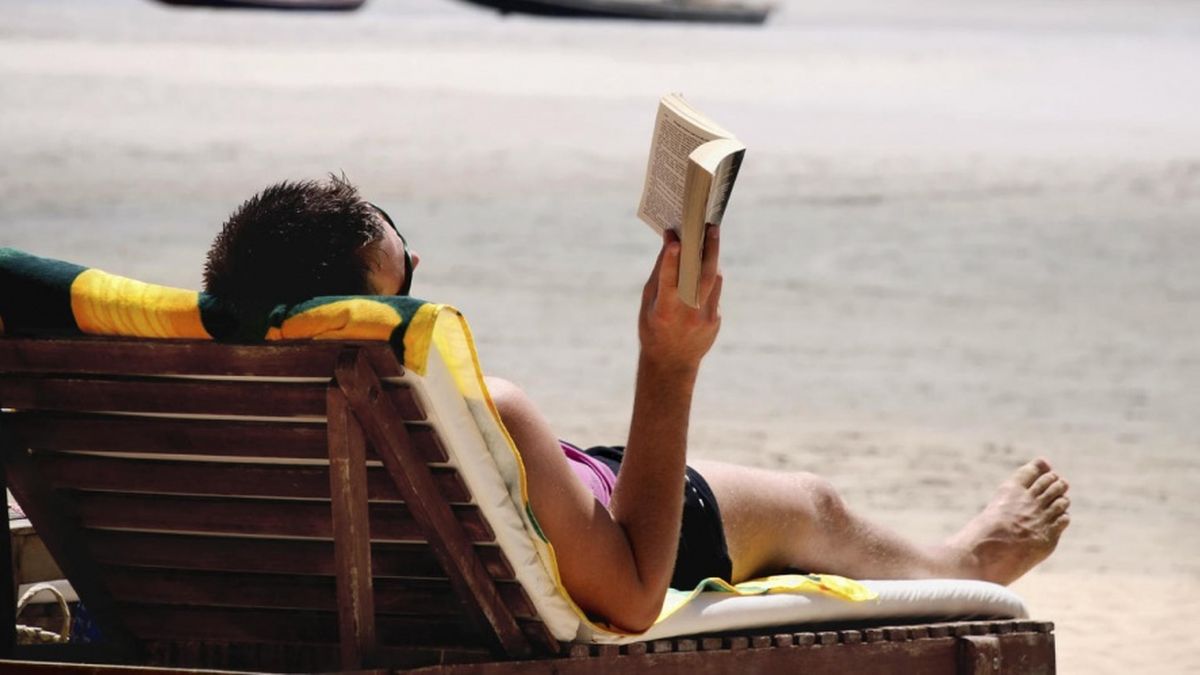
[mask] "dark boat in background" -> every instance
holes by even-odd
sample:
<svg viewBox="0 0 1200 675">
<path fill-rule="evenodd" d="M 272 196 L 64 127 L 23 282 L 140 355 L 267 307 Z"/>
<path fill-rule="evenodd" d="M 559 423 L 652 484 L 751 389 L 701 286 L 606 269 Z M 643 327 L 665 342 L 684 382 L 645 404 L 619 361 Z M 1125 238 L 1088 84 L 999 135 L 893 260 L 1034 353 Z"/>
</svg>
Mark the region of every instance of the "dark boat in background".
<svg viewBox="0 0 1200 675">
<path fill-rule="evenodd" d="M 516 13 L 546 16 L 584 18 L 607 18 L 670 21 L 760 24 L 765 21 L 773 6 L 769 4 L 747 4 L 739 2 L 716 2 L 709 0 L 465 0 L 471 3 L 497 9 L 501 14 Z"/>
<path fill-rule="evenodd" d="M 751 3 L 740 0 L 723 1 L 719 0 L 464 0 L 470 3 L 494 9 L 503 14 L 515 13 L 542 16 L 577 18 L 596 18 L 691 22 L 762 24 L 774 6 L 767 3 Z M 220 8 L 266 9 L 324 11 L 350 11 L 360 8 L 367 0 L 156 0 L 166 5 Z"/>
<path fill-rule="evenodd" d="M 268 9 L 314 11 L 348 11 L 357 9 L 363 5 L 366 0 L 157 0 L 162 4 L 182 6 L 243 9 Z"/>
</svg>

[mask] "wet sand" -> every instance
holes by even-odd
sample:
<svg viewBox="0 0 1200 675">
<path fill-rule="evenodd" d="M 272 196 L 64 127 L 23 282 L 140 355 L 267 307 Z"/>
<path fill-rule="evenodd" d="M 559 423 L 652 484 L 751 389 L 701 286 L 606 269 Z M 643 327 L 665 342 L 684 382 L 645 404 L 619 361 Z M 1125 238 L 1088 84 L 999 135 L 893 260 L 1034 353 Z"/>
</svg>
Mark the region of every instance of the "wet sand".
<svg viewBox="0 0 1200 675">
<path fill-rule="evenodd" d="M 1200 54 L 1200 9 L 1190 2 L 958 3 L 923 1 L 786 5 L 764 29 L 501 18 L 448 0 L 371 0 L 363 11 L 347 16 L 173 10 L 143 1 L 20 1 L 8 4 L 0 39 L 0 243 L 157 282 L 195 288 L 207 243 L 235 203 L 272 181 L 343 171 L 395 217 L 424 259 L 413 293 L 460 307 L 472 321 L 486 369 L 521 383 L 565 437 L 584 444 L 621 442 L 627 427 L 636 350 L 634 324 L 640 287 L 657 250 L 652 232 L 634 218 L 656 98 L 675 89 L 739 134 L 751 149 L 724 229 L 724 326 L 697 393 L 690 449 L 694 456 L 826 474 L 863 511 L 917 538 L 943 538 L 985 503 L 994 484 L 1032 454 L 1047 456 L 1072 482 L 1074 521 L 1054 558 L 1017 584 L 1039 618 L 1056 621 L 1062 673 L 1198 672 L 1200 649 L 1188 629 L 1200 607 L 1200 507 L 1195 499 L 1200 463 L 1200 89 L 1193 84 Z"/>
</svg>

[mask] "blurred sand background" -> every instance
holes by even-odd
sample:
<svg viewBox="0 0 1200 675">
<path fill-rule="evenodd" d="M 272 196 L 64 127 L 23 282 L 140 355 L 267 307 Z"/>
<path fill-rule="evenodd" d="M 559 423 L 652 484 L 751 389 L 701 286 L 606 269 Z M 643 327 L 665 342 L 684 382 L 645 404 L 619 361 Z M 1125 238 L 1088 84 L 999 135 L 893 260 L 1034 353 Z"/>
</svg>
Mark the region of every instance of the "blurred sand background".
<svg viewBox="0 0 1200 675">
<path fill-rule="evenodd" d="M 986 502 L 995 483 L 1032 454 L 1045 454 L 1072 482 L 1074 521 L 1055 557 L 1017 584 L 1038 617 L 1057 622 L 1061 673 L 1199 672 L 1200 504 L 1200 4 L 1162 1 L 788 0 L 764 28 L 506 18 L 449 0 L 375 0 L 349 15 L 176 10 L 137 0 L 8 0 L 0 25 L 0 243 L 161 283 L 197 288 L 205 247 L 232 206 L 272 181 L 343 171 L 395 217 L 424 259 L 413 294 L 460 306 L 473 323 L 485 369 L 521 383 L 565 437 L 581 444 L 621 442 L 627 426 L 636 353 L 635 318 L 641 284 L 658 248 L 654 235 L 634 217 L 657 97 L 675 89 L 740 135 L 751 149 L 723 233 L 725 326 L 700 382 L 693 422 L 692 455 L 825 474 L 863 511 L 916 538 L 947 536 Z"/>
</svg>

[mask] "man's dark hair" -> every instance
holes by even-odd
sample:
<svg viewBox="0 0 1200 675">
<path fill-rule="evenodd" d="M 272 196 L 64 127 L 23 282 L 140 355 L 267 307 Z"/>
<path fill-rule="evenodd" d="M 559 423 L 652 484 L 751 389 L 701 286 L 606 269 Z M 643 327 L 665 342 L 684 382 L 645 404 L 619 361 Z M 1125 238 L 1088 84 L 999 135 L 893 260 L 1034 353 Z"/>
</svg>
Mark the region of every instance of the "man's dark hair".
<svg viewBox="0 0 1200 675">
<path fill-rule="evenodd" d="M 233 212 L 214 241 L 208 253 L 204 274 L 204 290 L 244 311 L 264 311 L 280 304 L 291 304 L 321 295 L 348 295 L 369 293 L 367 260 L 363 255 L 363 247 L 382 236 L 381 224 L 373 206 L 360 198 L 356 188 L 343 177 L 332 175 L 328 181 L 283 182 L 269 187 L 245 202 Z"/>
</svg>

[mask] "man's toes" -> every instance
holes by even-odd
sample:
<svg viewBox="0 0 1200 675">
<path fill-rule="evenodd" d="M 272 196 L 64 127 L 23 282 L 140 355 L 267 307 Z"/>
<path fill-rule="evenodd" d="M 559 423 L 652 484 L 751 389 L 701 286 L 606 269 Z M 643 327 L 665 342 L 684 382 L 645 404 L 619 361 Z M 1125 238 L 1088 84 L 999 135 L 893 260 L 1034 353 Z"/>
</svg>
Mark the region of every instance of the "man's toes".
<svg viewBox="0 0 1200 675">
<path fill-rule="evenodd" d="M 1014 477 L 1017 482 L 1024 487 L 1029 488 L 1039 477 L 1050 470 L 1050 466 L 1048 462 L 1042 458 L 1038 458 L 1029 462 L 1022 466 L 1015 472 Z"/>
<path fill-rule="evenodd" d="M 1060 480 L 1056 480 L 1045 489 L 1037 498 L 1041 504 L 1046 505 L 1052 504 L 1057 499 L 1064 496 L 1068 488 L 1066 483 Z"/>
<path fill-rule="evenodd" d="M 1035 496 L 1039 496 L 1043 494 L 1053 485 L 1059 481 L 1058 475 L 1051 471 L 1039 475 L 1029 488 L 1030 493 Z"/>
<path fill-rule="evenodd" d="M 1057 535 L 1061 534 L 1069 525 L 1071 521 L 1071 516 L 1067 513 L 1063 513 L 1054 520 L 1051 525 L 1052 531 Z"/>
<path fill-rule="evenodd" d="M 1056 518 L 1065 514 L 1069 508 L 1070 502 L 1069 498 L 1065 497 L 1059 497 L 1052 502 L 1046 509 L 1048 514 L 1051 518 Z"/>
</svg>

